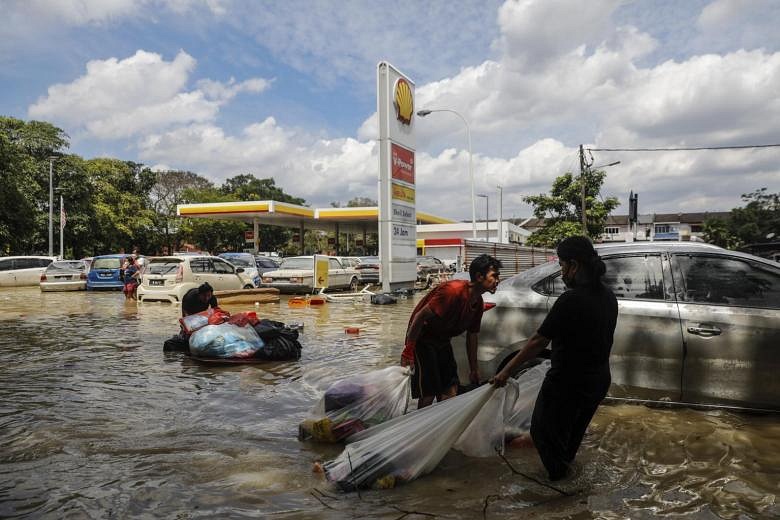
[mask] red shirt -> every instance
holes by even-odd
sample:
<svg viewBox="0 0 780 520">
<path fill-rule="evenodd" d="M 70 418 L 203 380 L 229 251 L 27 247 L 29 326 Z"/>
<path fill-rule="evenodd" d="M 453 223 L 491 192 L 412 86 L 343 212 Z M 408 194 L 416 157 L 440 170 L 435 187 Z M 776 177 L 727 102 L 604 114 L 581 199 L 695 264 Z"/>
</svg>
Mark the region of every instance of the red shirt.
<svg viewBox="0 0 780 520">
<path fill-rule="evenodd" d="M 410 318 L 409 326 L 415 317 L 426 304 L 436 316 L 424 323 L 419 339 L 429 338 L 447 340 L 464 332 L 479 333 L 484 306 L 482 296 L 478 296 L 475 300 L 471 301 L 470 282 L 463 280 L 452 280 L 435 287 L 416 306 Z M 407 341 L 402 356 L 413 360 L 415 344 Z"/>
</svg>

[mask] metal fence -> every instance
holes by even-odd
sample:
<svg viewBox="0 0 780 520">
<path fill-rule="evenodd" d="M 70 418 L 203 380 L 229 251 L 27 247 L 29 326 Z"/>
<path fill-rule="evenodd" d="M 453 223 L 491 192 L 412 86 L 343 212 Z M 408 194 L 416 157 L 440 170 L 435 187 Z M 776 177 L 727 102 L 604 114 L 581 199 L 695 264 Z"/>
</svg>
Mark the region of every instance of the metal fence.
<svg viewBox="0 0 780 520">
<path fill-rule="evenodd" d="M 496 258 L 502 262 L 503 267 L 501 271 L 502 277 L 510 276 L 547 262 L 556 258 L 556 253 L 554 249 L 518 245 L 514 244 L 505 244 L 471 240 L 465 240 L 465 256 L 464 263 L 467 269 L 471 262 L 478 256 L 482 254 L 487 254 Z"/>
</svg>

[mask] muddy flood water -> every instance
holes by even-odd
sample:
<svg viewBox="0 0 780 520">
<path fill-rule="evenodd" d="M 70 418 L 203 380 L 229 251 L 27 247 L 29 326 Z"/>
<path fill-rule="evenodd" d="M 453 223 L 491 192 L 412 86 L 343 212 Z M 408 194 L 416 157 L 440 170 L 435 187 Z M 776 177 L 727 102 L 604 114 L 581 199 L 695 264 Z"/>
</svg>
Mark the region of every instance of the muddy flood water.
<svg viewBox="0 0 780 520">
<path fill-rule="evenodd" d="M 261 317 L 303 324 L 303 356 L 298 362 L 237 366 L 206 366 L 176 353 L 162 353 L 162 342 L 177 330 L 178 307 L 157 303 L 138 305 L 115 292 L 42 293 L 35 288 L 0 289 L 0 518 L 175 518 L 370 519 L 629 518 L 763 518 L 780 517 L 780 416 L 645 407 L 640 405 L 603 405 L 594 419 L 577 458 L 575 476 L 557 485 L 564 494 L 548 487 L 538 458 L 533 448 L 509 448 L 505 458 L 474 459 L 452 451 L 433 473 L 394 489 L 344 494 L 333 489 L 311 470 L 314 462 L 337 456 L 341 447 L 297 441 L 297 426 L 325 388 L 339 378 L 398 363 L 408 317 L 419 296 L 379 307 L 366 302 L 327 304 L 319 307 L 289 308 L 284 296 L 280 304 L 225 306 L 229 311 L 256 310 Z M 345 327 L 359 327 L 360 334 L 345 334 Z M 526 475 L 515 475 L 508 464 Z"/>
</svg>

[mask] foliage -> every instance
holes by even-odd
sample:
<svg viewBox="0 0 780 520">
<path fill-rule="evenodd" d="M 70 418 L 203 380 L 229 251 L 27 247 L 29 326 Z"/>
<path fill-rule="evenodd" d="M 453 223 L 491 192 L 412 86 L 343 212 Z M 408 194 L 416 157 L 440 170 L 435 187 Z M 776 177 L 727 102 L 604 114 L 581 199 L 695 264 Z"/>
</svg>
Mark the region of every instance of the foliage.
<svg viewBox="0 0 780 520">
<path fill-rule="evenodd" d="M 777 240 L 780 233 L 780 193 L 769 194 L 765 187 L 740 196 L 745 203 L 744 207 L 732 208 L 729 220 L 709 219 L 704 222 L 703 231 L 704 241 L 730 249 L 735 249 L 744 245 L 765 242 L 771 240 Z"/>
<path fill-rule="evenodd" d="M 580 176 L 575 177 L 571 172 L 555 178 L 549 195 L 545 194 L 524 197 L 524 201 L 532 205 L 535 217 L 545 219 L 545 227 L 531 234 L 528 240 L 529 245 L 553 247 L 566 237 L 582 234 L 582 216 L 581 199 L 582 181 Z M 587 170 L 585 174 L 587 230 L 590 237 L 597 237 L 602 234 L 607 217 L 620 204 L 616 197 L 600 198 L 600 190 L 606 176 L 603 170 Z"/>
</svg>

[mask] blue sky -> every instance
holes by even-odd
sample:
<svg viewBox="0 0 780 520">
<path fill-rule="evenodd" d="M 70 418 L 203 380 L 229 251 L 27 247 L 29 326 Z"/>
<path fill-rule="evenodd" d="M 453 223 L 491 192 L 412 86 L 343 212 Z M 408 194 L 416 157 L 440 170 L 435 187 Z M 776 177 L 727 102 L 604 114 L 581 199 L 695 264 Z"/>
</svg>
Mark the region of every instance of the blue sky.
<svg viewBox="0 0 780 520">
<path fill-rule="evenodd" d="M 408 74 L 417 84 L 417 106 L 458 110 L 470 123 L 477 191 L 491 193 L 503 186 L 505 216 L 529 216 L 522 196 L 547 191 L 556 176 L 578 167 L 577 145 L 607 148 L 710 146 L 780 143 L 780 3 L 772 0 L 592 1 L 587 3 L 565 0 L 386 2 L 179 0 L 13 0 L 3 3 L 7 21 L 0 30 L 0 114 L 51 121 L 71 135 L 72 151 L 85 157 L 112 156 L 156 167 L 196 171 L 216 182 L 243 172 L 272 178 L 288 192 L 316 206 L 358 197 L 377 198 L 377 175 L 375 66 L 386 59 Z M 640 212 L 718 211 L 740 205 L 740 194 L 763 187 L 780 192 L 780 148 L 742 151 L 595 154 L 596 165 L 621 160 L 621 164 L 609 169 L 603 195 L 616 195 L 625 203 L 629 189 L 640 193 Z M 468 157 L 463 123 L 444 112 L 417 120 L 418 209 L 456 218 L 469 218 Z"/>
</svg>

